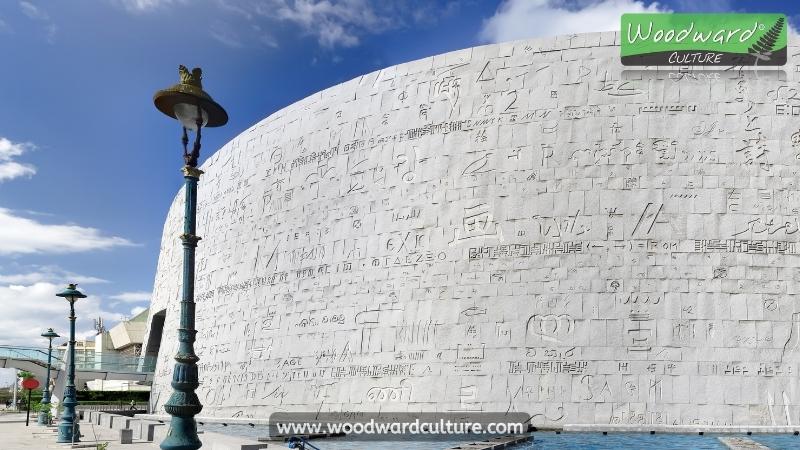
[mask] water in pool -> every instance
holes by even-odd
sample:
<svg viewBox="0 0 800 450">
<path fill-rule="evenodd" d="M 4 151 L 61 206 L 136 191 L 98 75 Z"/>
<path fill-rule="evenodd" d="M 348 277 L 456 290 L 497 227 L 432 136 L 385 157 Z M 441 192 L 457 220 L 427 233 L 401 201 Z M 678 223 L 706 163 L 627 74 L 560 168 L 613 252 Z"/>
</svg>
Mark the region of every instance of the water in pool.
<svg viewBox="0 0 800 450">
<path fill-rule="evenodd" d="M 724 450 L 728 448 L 720 442 L 717 435 L 678 434 L 664 433 L 651 435 L 642 433 L 575 433 L 535 432 L 533 442 L 513 446 L 513 450 L 595 450 L 636 449 L 667 450 Z M 316 439 L 309 442 L 322 450 L 440 450 L 475 441 L 458 439 L 436 439 L 405 441 L 367 441 L 344 437 L 345 438 Z M 773 450 L 793 450 L 800 449 L 800 437 L 789 434 L 755 434 L 750 436 L 738 435 L 724 435 L 746 437 Z M 201 429 L 207 431 L 256 439 L 265 435 L 265 427 L 241 425 L 204 424 Z"/>
</svg>

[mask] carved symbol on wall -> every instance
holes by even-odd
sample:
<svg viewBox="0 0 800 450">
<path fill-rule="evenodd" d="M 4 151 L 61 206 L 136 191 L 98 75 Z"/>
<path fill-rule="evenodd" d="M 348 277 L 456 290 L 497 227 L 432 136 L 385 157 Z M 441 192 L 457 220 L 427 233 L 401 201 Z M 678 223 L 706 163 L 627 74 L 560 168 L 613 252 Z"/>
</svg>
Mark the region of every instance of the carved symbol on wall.
<svg viewBox="0 0 800 450">
<path fill-rule="evenodd" d="M 477 115 L 482 116 L 490 115 L 494 113 L 494 105 L 491 101 L 491 97 L 488 93 L 483 96 L 483 101 L 477 109 L 476 112 Z"/>
<path fill-rule="evenodd" d="M 365 167 L 360 168 L 357 167 L 369 161 L 366 159 L 362 159 L 354 163 L 350 162 L 355 159 L 348 157 L 347 166 L 348 164 L 348 175 L 359 175 L 365 173 Z"/>
<path fill-rule="evenodd" d="M 488 309 L 484 308 L 480 308 L 476 306 L 472 306 L 460 312 L 462 313 L 459 314 L 469 317 L 481 315 L 486 315 Z"/>
<path fill-rule="evenodd" d="M 450 107 L 450 112 L 448 118 L 452 114 L 460 97 L 460 88 L 461 78 L 453 76 L 445 76 L 433 84 L 434 97 L 443 96 L 448 100 Z"/>
<path fill-rule="evenodd" d="M 251 360 L 267 360 L 271 358 L 271 354 L 273 347 L 273 343 L 272 339 L 267 339 L 263 340 L 259 339 L 246 340 L 245 348 Z"/>
<path fill-rule="evenodd" d="M 407 379 L 402 379 L 397 386 L 374 387 L 367 390 L 366 397 L 368 402 L 382 403 L 385 402 L 411 402 L 412 387 L 410 383 Z"/>
<path fill-rule="evenodd" d="M 333 383 L 317 384 L 311 384 L 312 394 L 315 399 L 321 399 L 323 400 L 329 397 L 328 393 L 328 389 L 332 386 L 336 385 L 338 383 L 334 382 Z"/>
<path fill-rule="evenodd" d="M 366 122 L 367 117 L 361 117 L 356 120 L 354 125 L 353 138 L 358 139 L 371 134 L 371 131 L 368 126 Z"/>
<path fill-rule="evenodd" d="M 655 378 L 650 380 L 649 389 L 649 396 L 651 400 L 655 402 L 663 400 L 663 392 L 662 381 Z"/>
<path fill-rule="evenodd" d="M 528 319 L 526 326 L 526 334 L 532 334 L 550 342 L 561 343 L 563 339 L 574 331 L 574 319 L 568 314 L 535 314 Z"/>
<path fill-rule="evenodd" d="M 547 134 L 552 134 L 556 132 L 558 128 L 558 124 L 557 122 L 550 126 L 549 126 L 544 123 L 541 124 L 541 129 L 542 133 Z"/>
<path fill-rule="evenodd" d="M 466 360 L 477 361 L 485 359 L 485 344 L 482 344 L 478 347 L 464 346 L 458 343 L 457 348 L 457 359 L 462 360 Z"/>
<path fill-rule="evenodd" d="M 349 182 L 349 186 L 347 192 L 344 194 L 348 194 L 359 191 L 365 188 L 365 185 L 356 180 L 352 179 Z"/>
<path fill-rule="evenodd" d="M 767 391 L 768 406 L 768 410 L 770 415 L 771 423 L 774 427 L 778 425 L 775 417 L 774 411 L 775 401 L 772 391 Z M 786 392 L 787 391 L 782 391 L 782 395 L 784 410 L 785 417 L 787 426 L 792 426 L 790 413 L 789 406 L 791 402 Z"/>
<path fill-rule="evenodd" d="M 782 101 L 786 102 L 795 101 L 800 101 L 799 91 L 786 85 L 782 85 L 775 89 L 771 90 L 767 92 L 767 98 L 773 101 Z"/>
<path fill-rule="evenodd" d="M 493 219 L 493 215 L 490 213 L 488 203 L 478 203 L 476 205 L 464 208 L 464 216 L 462 220 L 462 227 L 454 229 L 454 238 L 448 243 L 451 245 L 470 239 L 479 238 L 492 238 L 503 239 L 502 230 Z"/>
<path fill-rule="evenodd" d="M 740 201 L 741 203 L 742 196 L 741 192 L 735 189 L 731 189 L 727 196 L 727 205 L 728 211 L 734 212 L 739 211 Z"/>
<path fill-rule="evenodd" d="M 264 385 L 266 394 L 261 397 L 262 399 L 273 398 L 279 399 L 281 404 L 282 404 L 285 397 L 288 396 L 288 392 L 282 384 L 278 384 L 275 388 L 269 389 L 269 385 Z M 255 390 L 253 390 L 253 395 L 255 394 Z"/>
<path fill-rule="evenodd" d="M 792 147 L 797 148 L 800 144 L 800 131 L 796 131 L 790 136 L 790 140 L 792 144 Z"/>
<path fill-rule="evenodd" d="M 490 171 L 491 169 L 483 170 L 489 164 L 489 158 L 493 153 L 486 153 L 466 166 L 466 168 L 462 171 L 462 175 L 469 175 L 483 173 Z"/>
<path fill-rule="evenodd" d="M 420 104 L 419 107 L 419 118 L 425 121 L 429 120 L 428 119 L 428 114 L 430 107 L 430 105 L 426 104 Z"/>
<path fill-rule="evenodd" d="M 495 79 L 495 73 L 489 67 L 492 61 L 487 61 L 477 78 L 477 81 L 489 81 Z"/>
<path fill-rule="evenodd" d="M 782 362 L 787 351 L 795 351 L 800 344 L 800 313 L 793 313 L 790 333 L 784 345 L 780 360 Z"/>
<path fill-rule="evenodd" d="M 505 94 L 510 102 L 506 108 L 505 107 L 504 112 L 507 112 L 511 110 L 517 109 L 517 105 L 516 107 L 515 104 L 518 98 L 517 90 L 513 90 L 506 93 Z"/>
<path fill-rule="evenodd" d="M 536 413 L 531 415 L 529 420 L 532 422 L 535 417 L 542 417 L 546 421 L 556 422 L 563 420 L 566 416 L 565 412 L 562 406 L 556 407 L 556 414 L 548 414 L 547 409 L 547 404 L 545 404 L 545 411 L 542 413 Z M 509 402 L 505 413 L 513 411 L 518 411 L 513 402 L 522 394 L 524 396 L 530 394 L 530 391 L 524 386 L 518 386 L 512 395 L 511 390 L 507 385 L 506 390 Z"/>
<path fill-rule="evenodd" d="M 406 148 L 404 153 L 400 154 L 395 157 L 395 168 L 398 172 L 401 165 L 406 165 L 406 171 L 402 174 L 401 179 L 406 183 L 412 183 L 416 178 L 416 173 L 415 173 L 418 155 L 418 147 L 412 145 L 411 148 Z"/>
<path fill-rule="evenodd" d="M 592 380 L 596 377 L 593 375 L 584 375 L 581 379 L 580 383 L 583 385 L 586 390 L 585 395 L 581 398 L 584 400 L 592 400 L 597 394 L 597 400 L 603 402 L 607 401 L 613 397 L 613 393 L 608 382 L 604 376 L 604 385 L 598 390 Z"/>
<path fill-rule="evenodd" d="M 429 320 L 427 321 L 418 321 L 410 323 L 404 322 L 395 328 L 395 338 L 396 342 L 401 344 L 422 345 L 426 345 L 435 338 L 436 328 L 440 323 Z"/>
<path fill-rule="evenodd" d="M 692 128 L 694 136 L 709 136 L 716 128 L 717 124 L 716 120 L 710 124 L 708 124 L 704 121 L 701 121 L 700 123 Z M 722 132 L 721 128 L 719 131 Z"/>
<path fill-rule="evenodd" d="M 663 223 L 657 221 L 663 208 L 663 202 L 656 208 L 652 202 L 648 202 L 641 214 L 632 233 L 632 237 L 641 229 L 644 235 L 648 235 L 652 230 L 656 223 Z M 645 226 L 647 231 L 643 231 Z"/>
<path fill-rule="evenodd" d="M 475 400 L 477 397 L 477 385 L 461 385 L 458 396 L 462 402 L 465 400 Z M 463 379 L 462 382 L 463 384 Z"/>
<path fill-rule="evenodd" d="M 601 92 L 606 92 L 610 96 L 630 96 L 642 94 L 644 91 L 637 88 L 632 81 L 611 81 L 606 79 L 602 81 L 602 86 L 596 91 Z"/>
</svg>

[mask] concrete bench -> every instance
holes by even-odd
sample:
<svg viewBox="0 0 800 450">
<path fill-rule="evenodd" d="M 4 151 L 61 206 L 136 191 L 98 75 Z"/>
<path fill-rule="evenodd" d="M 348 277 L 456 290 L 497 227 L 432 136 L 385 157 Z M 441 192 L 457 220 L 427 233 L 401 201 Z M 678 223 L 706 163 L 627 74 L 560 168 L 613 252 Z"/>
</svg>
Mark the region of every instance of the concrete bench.
<svg viewBox="0 0 800 450">
<path fill-rule="evenodd" d="M 100 416 L 100 420 L 98 425 L 105 428 L 111 428 L 112 415 L 108 413 L 101 413 Z"/>
<path fill-rule="evenodd" d="M 150 442 L 156 441 L 157 436 L 163 438 L 166 433 L 166 429 L 165 424 L 161 423 L 156 423 L 145 421 L 140 421 L 139 427 L 141 432 L 139 433 L 140 439 Z M 160 429 L 161 433 L 156 432 Z"/>
<path fill-rule="evenodd" d="M 111 419 L 111 429 L 126 429 L 131 428 L 131 422 L 135 421 L 131 417 L 119 415 L 113 415 Z"/>
</svg>

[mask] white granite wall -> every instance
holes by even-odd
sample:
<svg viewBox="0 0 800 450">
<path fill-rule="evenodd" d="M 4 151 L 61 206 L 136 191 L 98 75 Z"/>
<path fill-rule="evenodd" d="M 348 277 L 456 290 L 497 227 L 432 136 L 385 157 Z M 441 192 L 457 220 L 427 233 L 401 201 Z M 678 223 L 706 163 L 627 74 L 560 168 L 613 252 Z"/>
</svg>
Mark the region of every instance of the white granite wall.
<svg viewBox="0 0 800 450">
<path fill-rule="evenodd" d="M 533 424 L 558 426 L 569 423 L 676 424 L 797 424 L 800 420 L 799 364 L 800 212 L 800 64 L 790 47 L 790 65 L 773 72 L 622 71 L 615 33 L 597 33 L 476 47 L 383 69 L 315 94 L 273 114 L 234 139 L 209 159 L 200 185 L 197 290 L 198 352 L 204 416 L 266 417 L 272 411 L 319 410 L 525 411 L 534 415 Z M 168 310 L 153 395 L 160 412 L 169 395 L 180 291 L 182 194 L 178 195 L 167 219 L 151 311 Z"/>
</svg>

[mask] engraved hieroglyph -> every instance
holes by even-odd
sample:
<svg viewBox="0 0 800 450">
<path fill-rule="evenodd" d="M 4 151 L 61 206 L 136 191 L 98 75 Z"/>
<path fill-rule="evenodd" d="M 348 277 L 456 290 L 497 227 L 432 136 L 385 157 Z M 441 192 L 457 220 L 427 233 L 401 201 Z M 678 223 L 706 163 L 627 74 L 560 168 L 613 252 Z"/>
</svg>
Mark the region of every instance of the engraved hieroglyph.
<svg viewBox="0 0 800 450">
<path fill-rule="evenodd" d="M 800 307 L 797 294 L 800 287 L 800 62 L 790 46 L 790 64 L 772 71 L 622 70 L 616 33 L 591 33 L 464 49 L 384 69 L 324 90 L 276 112 L 236 137 L 206 161 L 198 195 L 197 335 L 203 416 L 265 418 L 273 411 L 521 411 L 531 414 L 535 425 L 559 426 L 570 423 L 700 425 L 741 424 L 783 425 L 800 423 Z M 146 350 L 159 353 L 152 398 L 159 414 L 169 396 L 179 306 L 182 253 L 179 240 L 183 195 L 177 195 L 166 221 L 154 290 Z"/>
</svg>

